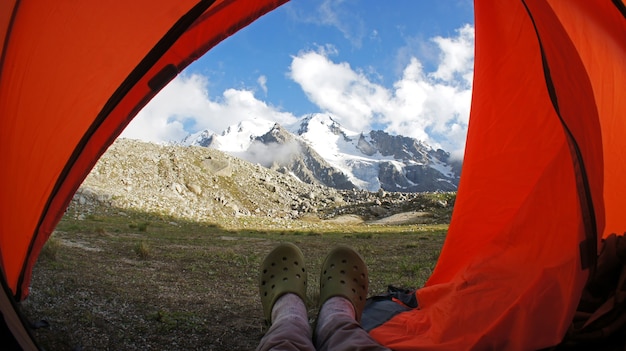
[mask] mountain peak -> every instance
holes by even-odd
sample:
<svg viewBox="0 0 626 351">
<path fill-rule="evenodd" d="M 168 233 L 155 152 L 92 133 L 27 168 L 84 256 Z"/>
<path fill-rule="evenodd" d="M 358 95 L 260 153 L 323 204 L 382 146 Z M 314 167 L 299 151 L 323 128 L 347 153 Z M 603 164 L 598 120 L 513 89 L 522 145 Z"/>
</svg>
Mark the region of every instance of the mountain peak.
<svg viewBox="0 0 626 351">
<path fill-rule="evenodd" d="M 347 189 L 354 187 L 376 192 L 381 188 L 389 191 L 410 192 L 433 191 L 455 191 L 458 184 L 460 168 L 449 161 L 449 154 L 443 150 L 436 150 L 423 142 L 412 138 L 400 135 L 391 135 L 384 131 L 371 131 L 367 133 L 356 133 L 345 129 L 329 114 L 311 114 L 304 117 L 294 124 L 284 127 L 277 123 L 260 119 L 249 121 L 243 121 L 227 129 L 220 135 L 207 133 L 209 143 L 197 142 L 193 145 L 209 146 L 266 166 L 278 169 L 308 183 L 319 183 L 333 187 Z"/>
<path fill-rule="evenodd" d="M 290 142 L 294 140 L 294 136 L 290 132 L 285 129 L 279 124 L 275 123 L 270 130 L 266 133 L 255 138 L 257 140 L 261 142 L 266 144 L 273 143 L 284 144 Z"/>
<path fill-rule="evenodd" d="M 300 120 L 297 124 L 297 128 L 292 128 L 292 132 L 298 135 L 302 135 L 307 133 L 313 130 L 319 130 L 320 128 L 327 129 L 331 131 L 336 134 L 343 133 L 345 134 L 344 129 L 339 122 L 338 122 L 331 116 L 327 114 L 318 113 L 316 114 L 311 114 L 307 115 Z"/>
<path fill-rule="evenodd" d="M 211 146 L 214 141 L 214 137 L 216 133 L 210 130 L 206 129 L 189 135 L 184 138 L 181 142 L 182 145 L 188 146 L 193 145 L 207 147 Z"/>
</svg>

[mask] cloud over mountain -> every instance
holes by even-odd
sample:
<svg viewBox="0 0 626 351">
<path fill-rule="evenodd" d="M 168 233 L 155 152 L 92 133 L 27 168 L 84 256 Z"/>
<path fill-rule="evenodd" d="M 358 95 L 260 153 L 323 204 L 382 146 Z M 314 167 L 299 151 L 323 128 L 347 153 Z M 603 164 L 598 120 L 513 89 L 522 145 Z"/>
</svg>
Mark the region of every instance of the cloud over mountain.
<svg viewBox="0 0 626 351">
<path fill-rule="evenodd" d="M 236 125 L 231 126 L 219 134 L 208 132 L 197 133 L 189 136 L 181 142 L 185 145 L 195 145 L 215 148 L 235 156 L 290 175 L 305 183 L 320 184 L 340 189 L 358 188 L 373 191 L 383 190 L 405 192 L 434 191 L 438 190 L 451 191 L 456 190 L 459 178 L 459 166 L 445 150 L 431 148 L 428 144 L 406 136 L 393 136 L 383 131 L 355 132 L 346 129 L 329 115 L 321 114 L 312 114 L 291 125 L 284 126 L 264 120 L 243 121 Z"/>
<path fill-rule="evenodd" d="M 329 114 L 347 128 L 359 131 L 379 129 L 392 134 L 400 134 L 421 140 L 435 147 L 449 150 L 454 158 L 462 158 L 469 115 L 473 66 L 473 49 L 474 31 L 472 26 L 466 25 L 457 30 L 454 37 L 434 37 L 430 41 L 439 51 L 438 64 L 434 70 L 428 71 L 417 57 L 411 57 L 405 66 L 400 77 L 389 87 L 382 85 L 371 68 L 352 67 L 348 62 L 334 62 L 336 50 L 332 45 L 319 46 L 315 49 L 304 50 L 293 56 L 286 73 L 302 90 L 307 97 L 319 110 L 315 111 Z M 209 93 L 211 83 L 205 75 L 195 73 L 181 75 L 175 79 L 141 111 L 124 133 L 124 137 L 160 142 L 179 140 L 186 134 L 206 130 L 221 131 L 230 125 L 257 117 L 285 125 L 294 123 L 302 118 L 260 99 L 251 88 L 226 89 L 221 95 L 213 96 Z M 266 96 L 271 93 L 266 74 L 256 75 L 256 83 Z"/>
</svg>

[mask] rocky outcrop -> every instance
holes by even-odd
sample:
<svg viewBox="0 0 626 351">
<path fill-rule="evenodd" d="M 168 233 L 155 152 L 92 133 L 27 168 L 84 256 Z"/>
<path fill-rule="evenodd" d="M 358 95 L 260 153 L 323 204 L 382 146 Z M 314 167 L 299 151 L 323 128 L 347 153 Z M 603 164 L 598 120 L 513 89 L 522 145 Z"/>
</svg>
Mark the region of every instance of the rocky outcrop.
<svg viewBox="0 0 626 351">
<path fill-rule="evenodd" d="M 384 162 L 380 164 L 379 177 L 381 184 L 381 188 L 388 191 L 405 192 L 426 192 L 432 189 L 438 189 L 442 191 L 456 191 L 457 186 L 456 183 L 448 178 L 442 178 L 442 174 L 434 169 L 425 165 L 411 165 L 405 166 L 402 170 L 391 162 Z"/>
<path fill-rule="evenodd" d="M 326 205 L 333 203 L 343 197 L 332 188 L 303 183 L 294 178 L 225 154 L 217 150 L 201 147 L 167 146 L 119 138 L 107 151 L 89 174 L 74 198 L 73 204 L 81 208 L 80 213 L 89 213 L 94 210 L 96 205 L 105 205 L 112 208 L 129 209 L 185 218 L 196 221 L 206 221 L 216 217 L 261 216 L 283 218 L 295 218 L 305 212 L 303 208 L 312 208 L 310 204 L 302 205 L 313 197 Z"/>
<path fill-rule="evenodd" d="M 341 169 L 347 175 L 349 180 L 359 188 L 375 191 L 379 188 L 390 191 L 412 192 L 421 191 L 446 191 L 455 190 L 458 184 L 460 168 L 450 160 L 450 154 L 440 149 L 435 149 L 416 139 L 399 135 L 392 135 L 380 130 L 367 133 L 355 133 L 346 130 L 330 116 L 317 114 L 304 117 L 297 128 L 291 128 L 315 150 L 326 150 L 323 154 L 335 168 Z"/>
<path fill-rule="evenodd" d="M 279 221 L 277 226 L 286 225 L 286 221 L 312 214 L 326 219 L 348 214 L 358 215 L 365 220 L 379 218 L 403 211 L 450 211 L 454 201 L 454 194 L 441 194 L 434 197 L 419 193 L 412 194 L 381 191 L 373 193 L 361 190 L 339 190 L 317 184 L 307 184 L 290 175 L 281 173 L 228 155 L 217 150 L 202 147 L 168 146 L 119 138 L 101 158 L 85 180 L 71 202 L 75 214 L 79 217 L 102 211 L 137 211 L 201 222 L 216 222 L 223 223 L 246 217 Z"/>
<path fill-rule="evenodd" d="M 357 144 L 357 148 L 364 154 L 368 156 L 371 156 L 378 152 L 378 151 L 375 146 L 374 146 L 368 142 L 365 138 L 363 133 L 361 133 L 358 140 Z"/>
<path fill-rule="evenodd" d="M 296 177 L 305 183 L 325 185 L 342 190 L 357 188 L 376 191 L 380 188 L 389 191 L 411 192 L 430 191 L 456 191 L 460 175 L 460 162 L 455 162 L 450 159 L 450 154 L 441 149 L 435 149 L 416 139 L 399 135 L 392 135 L 380 130 L 367 133 L 357 133 L 346 130 L 331 116 L 323 114 L 311 114 L 300 119 L 296 124 L 284 126 L 261 119 L 256 119 L 241 122 L 228 128 L 219 135 L 208 131 L 197 133 L 182 141 L 182 145 L 197 145 L 219 149 L 252 162 Z"/>
<path fill-rule="evenodd" d="M 294 150 L 294 152 L 289 153 L 289 157 L 276 157 L 270 168 L 278 171 L 284 174 L 292 174 L 304 182 L 311 184 L 319 184 L 338 189 L 352 189 L 357 187 L 348 179 L 347 176 L 332 166 L 325 160 L 312 148 L 307 144 L 286 130 L 278 124 L 275 124 L 273 128 L 265 134 L 256 138 L 257 142 L 262 143 L 262 146 L 254 143 L 250 147 L 249 152 L 254 150 L 256 147 L 269 148 L 281 155 L 280 149 Z"/>
<path fill-rule="evenodd" d="M 398 135 L 391 135 L 383 131 L 370 131 L 369 136 L 371 141 L 370 145 L 374 148 L 383 156 L 393 157 L 396 161 L 384 161 L 380 164 L 378 177 L 382 189 L 389 191 L 414 192 L 420 192 L 437 190 L 442 191 L 456 191 L 460 177 L 460 162 L 454 163 L 450 161 L 450 154 L 441 149 L 433 149 L 415 139 Z"/>
</svg>

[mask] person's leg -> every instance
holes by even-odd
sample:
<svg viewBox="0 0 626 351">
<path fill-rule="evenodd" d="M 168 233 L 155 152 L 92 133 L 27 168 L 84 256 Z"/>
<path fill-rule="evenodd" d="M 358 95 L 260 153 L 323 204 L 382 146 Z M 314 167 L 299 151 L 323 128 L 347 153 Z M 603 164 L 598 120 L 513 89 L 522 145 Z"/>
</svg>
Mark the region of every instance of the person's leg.
<svg viewBox="0 0 626 351">
<path fill-rule="evenodd" d="M 272 312 L 272 322 L 271 326 L 259 343 L 256 351 L 281 350 L 291 350 L 295 351 L 306 350 L 315 350 L 311 338 L 311 329 L 308 321 L 306 308 L 304 303 L 300 297 L 291 293 L 289 293 L 280 297 L 274 305 Z"/>
<path fill-rule="evenodd" d="M 382 346 L 369 335 L 355 318 L 355 312 L 352 304 L 348 299 L 337 296 L 331 298 L 325 302 L 320 311 L 315 332 L 316 337 L 315 344 L 318 351 L 334 350 L 389 351 L 389 349 Z"/>
<path fill-rule="evenodd" d="M 261 351 L 272 350 L 292 350 L 311 351 L 315 350 L 311 338 L 311 331 L 308 321 L 306 308 L 304 303 L 306 296 L 306 270 L 303 256 L 299 248 L 292 244 L 281 244 L 269 253 L 262 264 L 259 276 L 259 289 L 266 322 L 272 324 L 258 345 L 257 350 Z"/>
<path fill-rule="evenodd" d="M 368 273 L 366 264 L 360 255 L 350 248 L 346 247 L 337 247 L 328 255 L 323 264 L 320 279 L 320 300 L 322 304 L 316 324 L 314 342 L 318 351 L 367 350 L 389 350 L 376 342 L 361 326 L 359 322 L 366 301 L 368 288 Z"/>
</svg>

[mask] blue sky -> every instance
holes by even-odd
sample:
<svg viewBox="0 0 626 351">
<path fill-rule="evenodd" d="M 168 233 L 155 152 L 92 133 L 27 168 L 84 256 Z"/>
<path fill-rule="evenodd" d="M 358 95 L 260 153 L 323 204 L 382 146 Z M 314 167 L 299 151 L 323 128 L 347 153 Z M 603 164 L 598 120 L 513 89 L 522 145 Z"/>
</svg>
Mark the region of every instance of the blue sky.
<svg viewBox="0 0 626 351">
<path fill-rule="evenodd" d="M 293 0 L 258 20 L 221 43 L 191 65 L 141 111 L 121 136 L 157 142 L 178 141 L 187 134 L 206 129 L 218 132 L 244 119 L 263 118 L 286 124 L 294 122 L 308 113 L 328 113 L 348 129 L 367 132 L 372 129 L 381 129 L 391 133 L 411 136 L 460 156 L 464 145 L 471 94 L 471 78 L 473 67 L 473 2 L 469 0 L 398 0 L 383 2 L 368 0 Z"/>
</svg>

